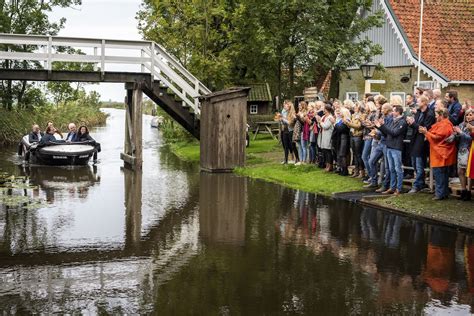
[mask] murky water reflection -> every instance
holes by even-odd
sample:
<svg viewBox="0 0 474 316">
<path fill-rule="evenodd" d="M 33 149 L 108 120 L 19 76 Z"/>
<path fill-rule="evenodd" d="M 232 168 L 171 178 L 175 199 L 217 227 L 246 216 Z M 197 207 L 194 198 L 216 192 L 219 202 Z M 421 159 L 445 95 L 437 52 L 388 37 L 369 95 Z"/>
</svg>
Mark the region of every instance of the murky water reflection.
<svg viewBox="0 0 474 316">
<path fill-rule="evenodd" d="M 95 129 L 92 134 L 103 144 L 100 165 L 76 169 L 41 167 L 19 168 L 14 165 L 14 151 L 1 153 L 0 167 L 4 170 L 29 177 L 39 187 L 31 193 L 46 201 L 47 206 L 35 211 L 0 208 L 0 313 L 70 313 L 243 314 L 412 314 L 435 313 L 469 314 L 474 303 L 474 239 L 471 235 L 359 206 L 347 202 L 324 199 L 314 195 L 232 175 L 199 173 L 196 166 L 178 161 L 161 143 L 157 131 L 149 128 L 149 117 L 144 122 L 145 161 L 143 174 L 121 169 L 120 152 L 123 145 L 123 111 L 113 110 L 106 127 Z"/>
</svg>

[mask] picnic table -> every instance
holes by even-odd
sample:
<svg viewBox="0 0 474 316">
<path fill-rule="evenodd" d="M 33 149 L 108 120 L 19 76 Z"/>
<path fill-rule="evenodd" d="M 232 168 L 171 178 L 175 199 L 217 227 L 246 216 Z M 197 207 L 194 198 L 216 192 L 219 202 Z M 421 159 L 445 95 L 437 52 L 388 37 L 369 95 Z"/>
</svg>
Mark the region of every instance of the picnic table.
<svg viewBox="0 0 474 316">
<path fill-rule="evenodd" d="M 267 133 L 271 135 L 273 139 L 278 140 L 279 126 L 280 123 L 276 121 L 263 121 L 261 122 L 256 122 L 256 131 L 255 129 L 253 140 L 256 140 L 258 134 L 261 133 Z"/>
</svg>

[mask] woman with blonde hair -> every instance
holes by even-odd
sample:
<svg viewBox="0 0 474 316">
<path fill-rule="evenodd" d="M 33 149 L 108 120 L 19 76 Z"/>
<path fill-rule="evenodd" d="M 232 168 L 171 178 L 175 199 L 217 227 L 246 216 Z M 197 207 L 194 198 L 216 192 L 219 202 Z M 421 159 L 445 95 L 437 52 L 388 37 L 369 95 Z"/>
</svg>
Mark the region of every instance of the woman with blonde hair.
<svg viewBox="0 0 474 316">
<path fill-rule="evenodd" d="M 363 111 L 363 102 L 357 102 L 353 107 L 353 113 L 350 120 L 344 119 L 343 121 L 350 129 L 350 147 L 352 151 L 355 168 L 352 177 L 365 177 L 364 168 L 364 163 L 362 159 L 363 143 L 363 132 L 364 128 L 362 122 L 365 118 Z"/>
<path fill-rule="evenodd" d="M 297 165 L 306 163 L 307 150 L 307 146 L 309 141 L 310 123 L 307 117 L 308 107 L 306 101 L 300 101 L 298 108 L 298 113 L 296 114 L 297 124 L 299 123 L 300 127 L 300 133 L 297 138 L 293 134 L 293 138 L 299 145 L 299 157 L 300 161 L 296 163 Z"/>
<path fill-rule="evenodd" d="M 400 95 L 392 95 L 390 98 L 390 103 L 392 106 L 393 107 L 397 105 L 404 107 L 403 101 Z"/>
<path fill-rule="evenodd" d="M 370 169 L 369 160 L 371 152 L 373 139 L 373 135 L 372 131 L 374 128 L 374 123 L 377 116 L 377 108 L 374 102 L 369 101 L 365 105 L 365 117 L 362 122 L 363 128 L 364 126 L 363 133 L 363 138 L 364 144 L 362 154 L 362 159 L 365 167 L 366 173 L 364 180 L 367 183 L 369 183 L 369 179 Z"/>
<path fill-rule="evenodd" d="M 354 107 L 354 105 L 355 105 L 353 101 L 349 99 L 346 99 L 343 103 L 343 107 L 349 110 L 349 111 L 353 111 Z"/>
<path fill-rule="evenodd" d="M 276 115 L 276 119 L 280 121 L 281 125 L 280 137 L 284 151 L 284 160 L 281 164 L 288 164 L 288 157 L 289 153 L 293 154 L 292 145 L 292 138 L 294 121 L 296 117 L 295 114 L 295 110 L 293 104 L 290 100 L 285 100 L 283 105 L 283 109 L 280 115 Z"/>
<path fill-rule="evenodd" d="M 332 146 L 331 141 L 334 128 L 334 118 L 333 116 L 334 112 L 332 106 L 329 104 L 325 104 L 323 111 L 323 117 L 316 116 L 320 131 L 318 135 L 318 147 L 322 150 L 326 166 L 325 170 L 329 172 L 333 170 L 333 163 Z"/>
</svg>

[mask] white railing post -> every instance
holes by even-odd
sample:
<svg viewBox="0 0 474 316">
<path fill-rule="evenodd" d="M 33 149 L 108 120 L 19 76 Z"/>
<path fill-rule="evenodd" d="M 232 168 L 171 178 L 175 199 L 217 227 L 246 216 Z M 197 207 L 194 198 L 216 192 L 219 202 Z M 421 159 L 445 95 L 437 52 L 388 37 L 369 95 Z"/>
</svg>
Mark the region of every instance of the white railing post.
<svg viewBox="0 0 474 316">
<path fill-rule="evenodd" d="M 101 44 L 101 74 L 103 78 L 105 75 L 105 39 L 102 39 Z"/>
<path fill-rule="evenodd" d="M 153 84 L 155 76 L 155 67 L 154 63 L 155 57 L 155 43 L 153 42 L 151 42 L 150 57 L 151 74 L 151 78 L 152 84 Z"/>
<path fill-rule="evenodd" d="M 145 60 L 145 54 L 143 49 L 140 50 L 141 62 L 141 73 L 144 73 L 145 71 L 145 63 L 144 58 Z"/>
<path fill-rule="evenodd" d="M 197 110 L 199 107 L 199 100 L 198 96 L 200 96 L 200 92 L 199 91 L 200 87 L 200 83 L 199 80 L 196 79 L 195 82 L 195 88 L 194 86 L 195 92 L 194 103 Z"/>
<path fill-rule="evenodd" d="M 48 51 L 47 68 L 48 72 L 51 72 L 52 70 L 52 36 L 49 36 L 48 39 Z"/>
<path fill-rule="evenodd" d="M 94 57 L 97 57 L 97 54 L 98 48 L 96 47 L 93 48 Z M 94 63 L 93 70 L 96 71 L 98 70 L 97 63 Z"/>
</svg>

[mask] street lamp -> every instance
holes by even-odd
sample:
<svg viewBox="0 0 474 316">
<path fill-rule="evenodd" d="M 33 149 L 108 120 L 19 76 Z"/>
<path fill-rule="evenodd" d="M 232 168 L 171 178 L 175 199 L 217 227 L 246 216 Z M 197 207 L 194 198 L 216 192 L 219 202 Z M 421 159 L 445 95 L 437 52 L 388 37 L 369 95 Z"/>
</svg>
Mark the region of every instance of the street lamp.
<svg viewBox="0 0 474 316">
<path fill-rule="evenodd" d="M 362 74 L 365 80 L 365 93 L 370 93 L 371 90 L 369 78 L 370 79 L 372 78 L 375 71 L 376 65 L 372 63 L 368 62 L 364 64 L 359 65 L 362 72 Z"/>
</svg>

